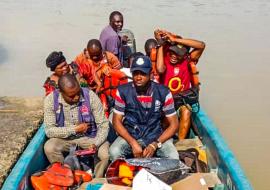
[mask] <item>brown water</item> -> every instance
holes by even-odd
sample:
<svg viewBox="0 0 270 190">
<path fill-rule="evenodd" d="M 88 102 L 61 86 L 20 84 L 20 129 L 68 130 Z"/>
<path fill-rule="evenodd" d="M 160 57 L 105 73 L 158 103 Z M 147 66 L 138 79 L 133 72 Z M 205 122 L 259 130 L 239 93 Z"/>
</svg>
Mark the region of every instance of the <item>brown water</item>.
<svg viewBox="0 0 270 190">
<path fill-rule="evenodd" d="M 30 96 L 43 95 L 42 85 L 49 72 L 45 66 L 45 59 L 52 50 L 62 50 L 70 62 L 85 46 L 88 40 L 92 38 L 98 38 L 101 30 L 108 22 L 108 14 L 114 10 L 120 10 L 125 16 L 125 27 L 131 29 L 135 33 L 138 49 L 142 51 L 144 42 L 147 38 L 152 37 L 154 28 L 163 28 L 189 38 L 194 38 L 206 42 L 207 47 L 199 63 L 202 85 L 201 101 L 205 109 L 218 127 L 236 156 L 255 189 L 267 190 L 269 185 L 270 172 L 270 153 L 269 148 L 270 144 L 268 119 L 270 104 L 270 92 L 268 82 L 270 78 L 270 37 L 270 0 L 231 0 L 223 1 L 189 0 L 144 1 L 140 0 L 134 1 L 95 1 L 79 0 L 75 1 L 67 0 L 46 0 L 42 1 L 30 0 L 0 0 L 0 96 Z"/>
</svg>

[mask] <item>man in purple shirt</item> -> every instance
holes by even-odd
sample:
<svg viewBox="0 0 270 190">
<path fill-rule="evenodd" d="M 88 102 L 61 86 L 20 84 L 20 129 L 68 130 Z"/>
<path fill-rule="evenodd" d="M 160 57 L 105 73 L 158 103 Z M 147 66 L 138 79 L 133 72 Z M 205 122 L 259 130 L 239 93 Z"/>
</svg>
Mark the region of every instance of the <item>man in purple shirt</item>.
<svg viewBox="0 0 270 190">
<path fill-rule="evenodd" d="M 122 30 L 123 24 L 123 15 L 118 11 L 113 11 L 110 15 L 109 19 L 110 21 L 109 25 L 104 28 L 101 33 L 100 36 L 99 40 L 100 40 L 102 47 L 104 51 L 109 51 L 111 52 L 118 57 L 121 62 L 122 51 L 121 53 L 121 38 L 118 34 L 118 32 Z"/>
</svg>

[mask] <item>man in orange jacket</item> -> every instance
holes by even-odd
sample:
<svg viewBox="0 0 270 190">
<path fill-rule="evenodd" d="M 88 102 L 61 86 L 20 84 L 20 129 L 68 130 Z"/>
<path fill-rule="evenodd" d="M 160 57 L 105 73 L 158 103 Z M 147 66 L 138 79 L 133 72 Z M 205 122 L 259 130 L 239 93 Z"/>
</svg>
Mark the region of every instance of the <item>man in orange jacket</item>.
<svg viewBox="0 0 270 190">
<path fill-rule="evenodd" d="M 110 69 L 120 69 L 122 66 L 117 57 L 112 53 L 107 51 L 103 51 L 100 41 L 96 39 L 90 39 L 85 50 L 75 58 L 74 62 L 78 65 L 78 71 L 82 79 L 86 80 L 86 81 L 90 88 L 96 91 L 96 92 L 99 91 L 102 86 L 101 80 L 101 76 L 102 74 L 109 75 Z"/>
</svg>

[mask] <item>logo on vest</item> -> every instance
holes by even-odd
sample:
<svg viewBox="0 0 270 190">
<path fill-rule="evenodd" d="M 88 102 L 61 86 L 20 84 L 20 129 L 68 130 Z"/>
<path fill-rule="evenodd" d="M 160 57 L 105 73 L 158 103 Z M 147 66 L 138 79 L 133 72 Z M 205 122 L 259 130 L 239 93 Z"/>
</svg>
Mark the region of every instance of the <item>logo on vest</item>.
<svg viewBox="0 0 270 190">
<path fill-rule="evenodd" d="M 159 111 L 161 106 L 161 102 L 158 100 L 156 100 L 155 103 L 155 109 L 154 110 L 155 112 Z"/>
<path fill-rule="evenodd" d="M 81 110 L 82 115 L 83 114 L 87 114 L 89 111 L 87 107 L 88 106 L 82 105 Z"/>
</svg>

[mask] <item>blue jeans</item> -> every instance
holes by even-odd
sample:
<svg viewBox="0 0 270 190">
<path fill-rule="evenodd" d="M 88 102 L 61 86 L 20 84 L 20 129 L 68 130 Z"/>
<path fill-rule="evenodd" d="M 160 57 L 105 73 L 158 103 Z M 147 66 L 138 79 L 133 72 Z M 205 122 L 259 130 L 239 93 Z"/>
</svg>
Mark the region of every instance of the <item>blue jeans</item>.
<svg viewBox="0 0 270 190">
<path fill-rule="evenodd" d="M 131 147 L 126 140 L 119 136 L 117 138 L 110 147 L 109 150 L 110 160 L 115 160 L 118 158 L 124 158 L 129 155 L 132 155 L 132 151 Z M 175 159 L 179 159 L 179 156 L 177 151 L 176 148 L 173 143 L 173 139 L 170 139 L 168 140 L 161 145 L 163 146 L 159 149 L 157 149 L 156 154 L 155 152 L 156 157 L 168 158 Z M 146 146 L 141 139 L 137 140 L 137 142 L 142 146 L 143 150 Z"/>
</svg>

